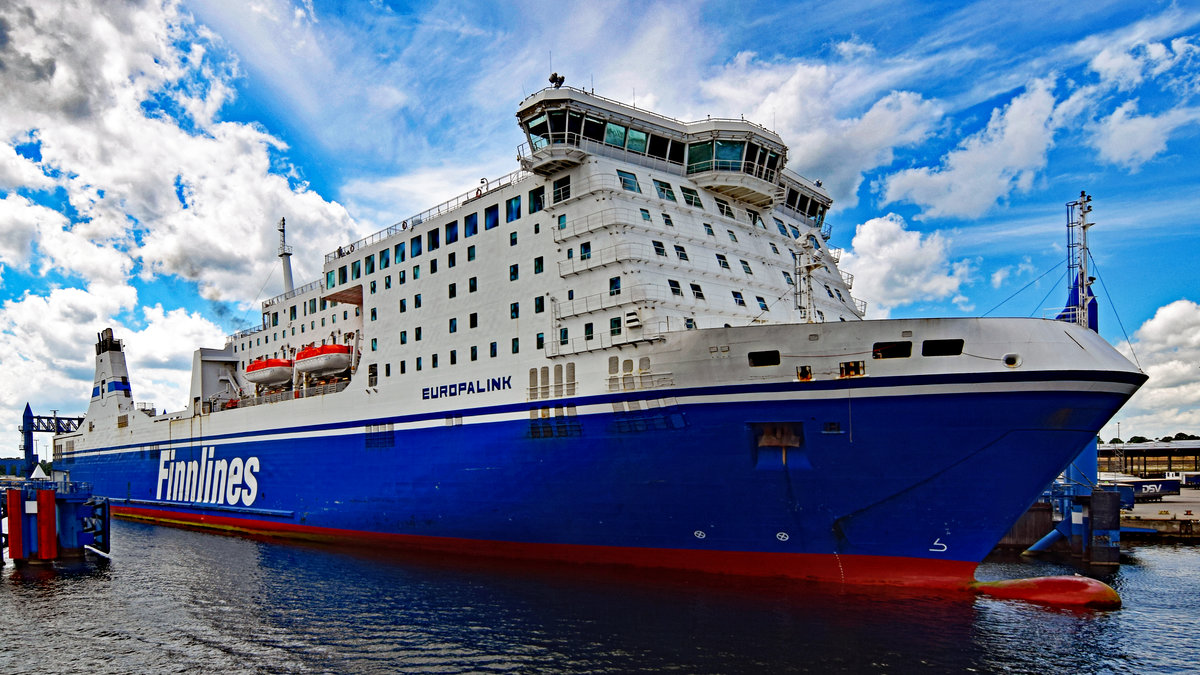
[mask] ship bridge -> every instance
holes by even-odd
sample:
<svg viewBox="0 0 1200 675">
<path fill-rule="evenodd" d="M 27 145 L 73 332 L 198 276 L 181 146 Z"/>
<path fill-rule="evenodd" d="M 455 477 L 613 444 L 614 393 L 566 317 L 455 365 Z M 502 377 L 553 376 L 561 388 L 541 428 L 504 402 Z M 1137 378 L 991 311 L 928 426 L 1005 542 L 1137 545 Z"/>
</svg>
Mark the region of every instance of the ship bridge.
<svg viewBox="0 0 1200 675">
<path fill-rule="evenodd" d="M 766 210 L 785 200 L 786 192 L 779 176 L 786 162 L 787 149 L 779 136 L 769 129 L 742 119 L 709 118 L 698 122 L 683 122 L 572 88 L 547 88 L 527 98 L 516 115 L 528 141 L 517 151 L 523 169 L 548 177 L 579 165 L 591 154 L 607 156 L 690 177 L 697 185 Z"/>
</svg>

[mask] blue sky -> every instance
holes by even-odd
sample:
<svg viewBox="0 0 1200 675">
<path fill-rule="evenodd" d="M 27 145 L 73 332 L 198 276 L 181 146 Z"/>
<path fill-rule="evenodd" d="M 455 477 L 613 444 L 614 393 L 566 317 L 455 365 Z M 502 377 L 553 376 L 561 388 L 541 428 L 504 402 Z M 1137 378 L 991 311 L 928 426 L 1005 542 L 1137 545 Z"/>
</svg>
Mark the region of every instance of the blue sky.
<svg viewBox="0 0 1200 675">
<path fill-rule="evenodd" d="M 614 2 L 444 3 L 243 1 L 106 3 L 77 0 L 48 12 L 42 3 L 15 0 L 0 11 L 0 378 L 31 385 L 0 392 L 0 428 L 14 430 L 26 400 L 42 411 L 82 412 L 90 386 L 93 334 L 111 324 L 127 342 L 136 398 L 173 410 L 183 405 L 192 349 L 254 322 L 259 301 L 281 291 L 273 223 L 286 215 L 298 284 L 317 277 L 322 254 L 516 168 L 516 104 L 556 70 L 577 86 L 684 120 L 741 115 L 777 130 L 790 145 L 789 168 L 824 183 L 835 199 L 832 243 L 847 250 L 841 267 L 855 275 L 854 295 L 868 301 L 868 317 L 1000 315 L 1043 316 L 1065 298 L 1065 204 L 1086 189 L 1094 198 L 1092 241 L 1104 338 L 1135 356 L 1152 380 L 1119 416 L 1124 436 L 1200 433 L 1200 309 L 1195 266 L 1200 240 L 1196 207 L 1200 191 L 1200 8 L 1171 2 L 841 2 Z"/>
</svg>

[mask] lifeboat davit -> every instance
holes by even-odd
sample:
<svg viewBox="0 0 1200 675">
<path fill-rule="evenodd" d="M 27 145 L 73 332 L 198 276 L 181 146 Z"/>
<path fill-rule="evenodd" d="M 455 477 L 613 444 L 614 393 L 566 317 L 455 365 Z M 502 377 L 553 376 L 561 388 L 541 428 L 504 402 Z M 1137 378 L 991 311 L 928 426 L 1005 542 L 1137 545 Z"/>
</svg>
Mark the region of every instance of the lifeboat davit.
<svg viewBox="0 0 1200 675">
<path fill-rule="evenodd" d="M 291 380 L 293 371 L 293 361 L 286 359 L 258 359 L 247 365 L 245 375 L 248 380 L 254 383 L 271 386 L 283 384 Z"/>
<path fill-rule="evenodd" d="M 317 376 L 328 376 L 346 371 L 351 364 L 353 349 L 350 345 L 328 345 L 310 346 L 300 350 L 296 355 L 295 362 L 296 371 Z"/>
</svg>

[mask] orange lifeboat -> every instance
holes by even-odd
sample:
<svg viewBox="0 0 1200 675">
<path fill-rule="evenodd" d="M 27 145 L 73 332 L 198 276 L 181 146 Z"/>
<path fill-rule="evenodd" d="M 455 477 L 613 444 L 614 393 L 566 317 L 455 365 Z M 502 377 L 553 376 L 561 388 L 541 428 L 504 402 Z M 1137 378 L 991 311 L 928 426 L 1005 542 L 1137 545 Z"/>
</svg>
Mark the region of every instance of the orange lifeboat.
<svg viewBox="0 0 1200 675">
<path fill-rule="evenodd" d="M 245 378 L 254 383 L 271 386 L 287 383 L 291 378 L 293 370 L 293 360 L 283 359 L 260 358 L 246 365 Z"/>
<path fill-rule="evenodd" d="M 332 344 L 334 345 L 311 345 L 301 350 L 296 354 L 295 367 L 296 371 L 320 377 L 337 374 L 346 371 L 351 365 L 353 350 L 352 346 Z"/>
</svg>

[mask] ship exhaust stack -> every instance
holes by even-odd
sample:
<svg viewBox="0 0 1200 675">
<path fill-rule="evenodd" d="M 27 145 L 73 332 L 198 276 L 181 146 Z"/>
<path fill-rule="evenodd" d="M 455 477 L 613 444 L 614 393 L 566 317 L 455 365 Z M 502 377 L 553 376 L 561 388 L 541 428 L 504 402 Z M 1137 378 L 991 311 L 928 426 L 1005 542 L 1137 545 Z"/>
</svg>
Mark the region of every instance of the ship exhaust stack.
<svg viewBox="0 0 1200 675">
<path fill-rule="evenodd" d="M 285 225 L 285 218 L 281 218 L 278 226 L 279 236 L 279 251 L 278 256 L 282 262 L 284 292 L 289 293 L 294 292 L 294 286 L 290 261 L 292 252 L 292 248 L 286 244 Z"/>
<path fill-rule="evenodd" d="M 122 340 L 115 339 L 111 328 L 107 328 L 97 335 L 95 373 L 91 400 L 89 405 L 88 414 L 89 419 L 97 419 L 101 416 L 128 415 L 134 408 Z"/>
</svg>

